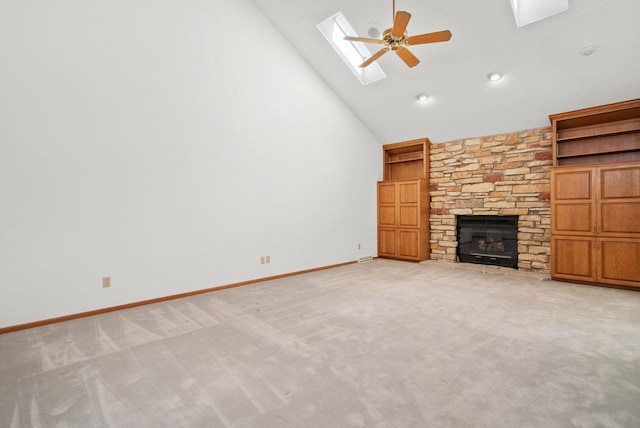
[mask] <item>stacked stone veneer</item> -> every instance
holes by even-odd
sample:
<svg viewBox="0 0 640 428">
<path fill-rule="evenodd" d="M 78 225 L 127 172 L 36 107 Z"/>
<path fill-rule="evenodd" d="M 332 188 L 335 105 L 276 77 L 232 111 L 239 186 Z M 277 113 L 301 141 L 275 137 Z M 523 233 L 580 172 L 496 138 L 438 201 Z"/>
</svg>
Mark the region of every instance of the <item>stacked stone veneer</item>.
<svg viewBox="0 0 640 428">
<path fill-rule="evenodd" d="M 431 146 L 430 166 L 431 202 L 430 220 L 431 232 L 431 259 L 456 261 L 456 215 L 518 215 L 518 268 L 532 271 L 549 272 L 550 242 L 550 171 L 552 163 L 552 128 L 541 128 L 514 133 L 459 140 Z"/>
</svg>

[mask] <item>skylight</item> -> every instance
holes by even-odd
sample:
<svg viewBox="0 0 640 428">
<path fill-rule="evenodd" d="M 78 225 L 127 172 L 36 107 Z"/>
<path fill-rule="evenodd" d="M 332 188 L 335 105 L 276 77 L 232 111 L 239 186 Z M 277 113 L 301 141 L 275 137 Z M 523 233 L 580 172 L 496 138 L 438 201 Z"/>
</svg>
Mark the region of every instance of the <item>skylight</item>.
<svg viewBox="0 0 640 428">
<path fill-rule="evenodd" d="M 568 0 L 511 0 L 511 3 L 517 26 L 517 27 L 521 27 L 548 17 L 564 11 L 568 10 Z"/>
<path fill-rule="evenodd" d="M 365 59 L 371 56 L 371 54 L 365 45 L 360 42 L 345 41 L 344 36 L 357 36 L 357 34 L 351 25 L 340 11 L 316 26 L 358 79 L 364 85 L 386 78 L 385 74 L 377 63 L 374 63 L 365 68 L 360 68 L 359 65 L 363 63 Z"/>
</svg>

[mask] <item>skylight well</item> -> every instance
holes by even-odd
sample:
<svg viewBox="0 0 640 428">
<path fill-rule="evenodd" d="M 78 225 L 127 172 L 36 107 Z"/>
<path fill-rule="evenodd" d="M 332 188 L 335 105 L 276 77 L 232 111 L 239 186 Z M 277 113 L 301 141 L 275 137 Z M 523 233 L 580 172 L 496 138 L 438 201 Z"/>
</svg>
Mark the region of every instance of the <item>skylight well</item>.
<svg viewBox="0 0 640 428">
<path fill-rule="evenodd" d="M 521 27 L 551 16 L 569 9 L 568 0 L 511 0 L 511 3 L 517 27 Z"/>
<path fill-rule="evenodd" d="M 317 27 L 331 45 L 349 68 L 360 81 L 364 85 L 386 78 L 386 75 L 376 62 L 365 68 L 358 67 L 367 58 L 371 56 L 370 52 L 364 44 L 360 42 L 345 41 L 344 36 L 357 36 L 357 34 L 351 25 L 340 11 L 320 23 Z"/>
</svg>

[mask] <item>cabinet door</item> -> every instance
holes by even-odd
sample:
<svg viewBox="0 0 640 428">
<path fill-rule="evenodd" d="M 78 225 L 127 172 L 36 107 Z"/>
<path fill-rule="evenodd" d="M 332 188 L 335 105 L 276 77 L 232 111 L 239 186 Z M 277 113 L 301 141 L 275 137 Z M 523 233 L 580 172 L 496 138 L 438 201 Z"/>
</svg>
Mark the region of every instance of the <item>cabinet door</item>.
<svg viewBox="0 0 640 428">
<path fill-rule="evenodd" d="M 392 227 L 396 226 L 396 183 L 382 183 L 378 182 L 378 225 L 384 227 Z"/>
<path fill-rule="evenodd" d="M 598 281 L 604 283 L 616 285 L 635 286 L 640 288 L 640 239 L 633 240 L 626 238 L 600 238 L 598 241 Z"/>
<path fill-rule="evenodd" d="M 398 225 L 400 227 L 419 227 L 420 213 L 420 181 L 410 181 L 408 182 L 401 182 L 397 183 Z"/>
<path fill-rule="evenodd" d="M 378 252 L 379 256 L 384 257 L 397 257 L 398 253 L 397 247 L 398 243 L 397 236 L 397 229 L 378 228 Z"/>
<path fill-rule="evenodd" d="M 592 282 L 596 281 L 597 254 L 595 237 L 565 236 L 551 236 L 551 275 L 553 278 Z"/>
<path fill-rule="evenodd" d="M 571 235 L 596 235 L 596 196 L 595 185 L 596 169 L 583 167 L 577 168 L 562 167 L 553 169 L 551 174 L 552 194 L 551 208 L 552 224 L 552 234 Z"/>
<path fill-rule="evenodd" d="M 419 261 L 428 258 L 429 251 L 428 214 L 428 189 L 427 180 L 423 179 L 416 180 L 404 180 L 385 182 L 378 182 L 378 256 L 387 257 Z"/>
<path fill-rule="evenodd" d="M 416 229 L 398 229 L 398 256 L 402 258 L 418 260 L 420 259 L 420 231 Z"/>
<path fill-rule="evenodd" d="M 600 183 L 599 190 L 598 235 L 603 236 L 629 237 L 636 238 L 640 237 L 640 165 L 632 166 L 600 167 L 599 172 Z"/>
</svg>

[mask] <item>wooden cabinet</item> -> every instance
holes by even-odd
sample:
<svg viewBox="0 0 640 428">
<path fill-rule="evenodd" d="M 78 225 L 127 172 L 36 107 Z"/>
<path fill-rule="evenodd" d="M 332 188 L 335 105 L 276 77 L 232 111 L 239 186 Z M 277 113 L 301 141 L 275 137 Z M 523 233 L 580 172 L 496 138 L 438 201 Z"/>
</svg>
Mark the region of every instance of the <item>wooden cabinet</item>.
<svg viewBox="0 0 640 428">
<path fill-rule="evenodd" d="M 378 182 L 378 253 L 380 257 L 396 258 L 419 261 L 428 259 L 429 243 L 429 231 L 428 216 L 429 204 L 428 183 L 426 179 L 416 180 L 384 181 Z"/>
<path fill-rule="evenodd" d="M 551 277 L 558 279 L 640 288 L 640 99 L 556 114 L 550 116 L 553 133 L 553 166 L 551 178 Z"/>
<path fill-rule="evenodd" d="M 552 278 L 625 286 L 640 287 L 640 162 L 626 162 L 618 164 L 608 164 L 599 166 L 559 167 L 554 168 L 551 175 L 552 189 L 551 210 L 552 218 L 551 257 L 551 274 Z"/>
<path fill-rule="evenodd" d="M 429 256 L 429 153 L 430 143 L 428 139 L 421 139 L 400 143 L 390 144 L 383 146 L 383 181 L 378 183 L 378 256 L 416 261 L 428 260 Z"/>
</svg>

